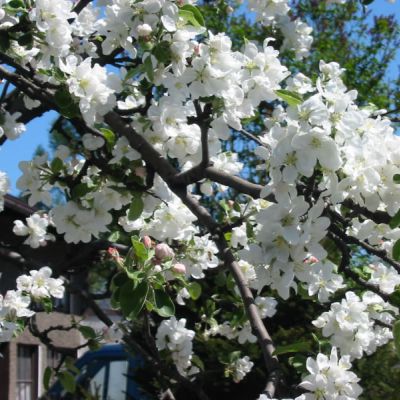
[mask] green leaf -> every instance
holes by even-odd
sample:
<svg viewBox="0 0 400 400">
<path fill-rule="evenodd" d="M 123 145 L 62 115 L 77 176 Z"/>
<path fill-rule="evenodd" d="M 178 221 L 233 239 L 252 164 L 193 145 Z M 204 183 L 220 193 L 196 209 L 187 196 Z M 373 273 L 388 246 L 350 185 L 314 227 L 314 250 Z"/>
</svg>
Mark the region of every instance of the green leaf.
<svg viewBox="0 0 400 400">
<path fill-rule="evenodd" d="M 58 107 L 63 108 L 69 107 L 72 103 L 73 105 L 73 100 L 68 90 L 64 87 L 62 87 L 57 90 L 54 96 L 54 99 Z"/>
<path fill-rule="evenodd" d="M 149 81 L 152 82 L 154 81 L 154 68 L 151 60 L 151 56 L 150 55 L 144 60 L 143 67 L 144 65 L 144 70 L 147 75 Z"/>
<path fill-rule="evenodd" d="M 158 61 L 163 63 L 166 64 L 170 59 L 171 55 L 169 42 L 165 41 L 162 41 L 156 45 L 152 51 L 152 54 L 156 57 Z"/>
<path fill-rule="evenodd" d="M 124 284 L 124 285 L 121 289 L 119 299 L 122 313 L 126 317 L 132 320 L 136 318 L 139 314 L 142 309 L 147 297 L 149 287 L 146 281 L 143 281 L 136 286 L 138 287 L 134 288 L 134 283 L 130 280 Z"/>
<path fill-rule="evenodd" d="M 394 229 L 400 225 L 400 209 L 392 218 L 389 223 L 389 226 L 393 229 Z"/>
<path fill-rule="evenodd" d="M 105 128 L 101 128 L 99 129 L 107 143 L 107 147 L 110 152 L 113 148 L 116 142 L 116 137 L 113 131 L 110 130 Z"/>
<path fill-rule="evenodd" d="M 129 208 L 128 215 L 128 219 L 133 221 L 134 220 L 138 219 L 141 215 L 143 211 L 144 207 L 144 203 L 142 198 L 140 194 L 136 192 L 133 197 L 132 201 Z"/>
<path fill-rule="evenodd" d="M 189 291 L 190 296 L 193 300 L 197 300 L 200 296 L 202 291 L 202 288 L 200 284 L 196 282 L 191 282 L 187 287 L 188 293 Z"/>
<path fill-rule="evenodd" d="M 56 91 L 54 98 L 55 102 L 58 107 L 60 112 L 63 116 L 67 118 L 71 118 L 76 117 L 79 113 L 79 107 L 74 101 L 71 95 L 64 86 Z"/>
<path fill-rule="evenodd" d="M 361 0 L 363 5 L 368 5 L 372 3 L 373 3 L 374 0 Z"/>
<path fill-rule="evenodd" d="M 0 49 L 2 52 L 6 52 L 10 47 L 11 43 L 10 38 L 7 32 L 3 31 L 0 30 Z"/>
<path fill-rule="evenodd" d="M 395 174 L 393 177 L 393 181 L 396 183 L 400 183 L 400 174 Z"/>
<path fill-rule="evenodd" d="M 12 0 L 7 3 L 7 5 L 10 7 L 16 9 L 20 8 L 25 9 L 26 7 L 26 6 L 23 0 Z"/>
<path fill-rule="evenodd" d="M 120 233 L 119 231 L 115 231 L 113 232 L 109 235 L 107 240 L 111 242 L 118 242 L 118 241 L 120 237 Z"/>
<path fill-rule="evenodd" d="M 56 174 L 62 170 L 64 166 L 64 164 L 62 160 L 57 157 L 53 159 L 50 166 L 53 173 Z"/>
<path fill-rule="evenodd" d="M 126 81 L 144 72 L 144 69 L 142 64 L 138 66 L 133 68 L 129 69 L 124 79 Z"/>
<path fill-rule="evenodd" d="M 303 99 L 301 95 L 295 92 L 290 91 L 281 89 L 283 90 L 276 90 L 275 93 L 289 105 L 291 106 L 295 106 L 300 105 L 303 101 Z"/>
<path fill-rule="evenodd" d="M 83 325 L 80 325 L 78 329 L 85 339 L 94 339 L 98 336 L 97 335 L 95 331 L 92 327 Z"/>
<path fill-rule="evenodd" d="M 179 11 L 179 15 L 185 22 L 185 24 L 188 24 L 196 27 L 200 27 L 202 26 L 197 20 L 193 12 L 181 8 Z"/>
<path fill-rule="evenodd" d="M 190 11 L 193 15 L 196 20 L 200 26 L 205 26 L 205 22 L 202 14 L 200 10 L 195 6 L 189 4 L 185 4 L 179 9 L 182 10 Z"/>
<path fill-rule="evenodd" d="M 278 355 L 290 353 L 306 352 L 310 352 L 311 350 L 311 346 L 310 342 L 299 342 L 291 344 L 282 346 L 277 346 L 274 352 L 274 355 Z"/>
<path fill-rule="evenodd" d="M 75 392 L 76 388 L 76 384 L 74 376 L 69 372 L 67 371 L 63 371 L 59 373 L 59 379 L 61 384 L 66 391 L 73 394 Z"/>
<path fill-rule="evenodd" d="M 146 261 L 148 256 L 148 252 L 145 246 L 142 242 L 132 239 L 131 238 L 133 247 L 135 257 L 140 261 L 142 262 Z"/>
<path fill-rule="evenodd" d="M 126 273 L 124 272 L 119 272 L 113 277 L 111 287 L 114 288 L 121 287 L 128 281 L 128 277 Z"/>
<path fill-rule="evenodd" d="M 89 186 L 85 183 L 79 183 L 72 188 L 71 193 L 71 197 L 74 199 L 79 199 L 83 197 L 87 194 L 92 191 L 92 189 L 88 187 Z"/>
<path fill-rule="evenodd" d="M 192 363 L 196 366 L 202 371 L 206 370 L 205 369 L 203 361 L 197 356 L 198 355 L 193 354 L 191 359 Z"/>
<path fill-rule="evenodd" d="M 25 34 L 20 36 L 17 40 L 18 44 L 21 46 L 26 46 L 30 48 L 32 48 L 33 44 L 33 36 L 31 33 L 27 33 Z"/>
<path fill-rule="evenodd" d="M 393 326 L 393 333 L 395 348 L 398 356 L 400 359 L 400 320 L 398 321 L 396 321 Z"/>
<path fill-rule="evenodd" d="M 155 304 L 156 308 L 155 311 L 162 317 L 168 318 L 169 317 L 173 316 L 175 313 L 175 308 L 174 304 L 168 294 L 162 289 L 156 289 L 155 291 L 154 289 Z"/>
<path fill-rule="evenodd" d="M 46 367 L 44 372 L 43 379 L 43 385 L 46 391 L 49 389 L 50 381 L 53 374 L 53 370 L 50 366 Z"/>
<path fill-rule="evenodd" d="M 400 238 L 399 241 L 398 239 L 393 247 L 392 252 L 393 257 L 396 261 L 400 261 Z"/>
</svg>

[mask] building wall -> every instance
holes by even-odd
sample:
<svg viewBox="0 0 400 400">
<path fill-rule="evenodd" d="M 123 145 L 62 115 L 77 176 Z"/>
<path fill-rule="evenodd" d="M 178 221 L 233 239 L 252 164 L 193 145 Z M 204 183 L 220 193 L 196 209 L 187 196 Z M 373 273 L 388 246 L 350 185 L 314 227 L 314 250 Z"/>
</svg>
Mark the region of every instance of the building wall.
<svg viewBox="0 0 400 400">
<path fill-rule="evenodd" d="M 37 386 L 38 396 L 42 395 L 44 391 L 42 379 L 44 371 L 47 366 L 47 357 L 48 349 L 36 337 L 32 336 L 27 328 L 19 337 L 9 343 L 1 350 L 4 357 L 0 362 L 0 400 L 15 400 L 17 395 L 17 378 L 18 356 L 18 345 L 23 345 L 36 346 L 38 353 L 38 363 L 37 367 L 38 377 L 36 384 Z M 72 330 L 68 331 L 55 331 L 50 334 L 53 344 L 58 347 L 67 348 L 75 348 L 83 343 L 83 339 L 78 330 Z M 39 329 L 43 330 L 51 326 L 55 326 L 60 325 L 65 326 L 69 326 L 71 321 L 71 315 L 54 312 L 50 314 L 42 313 L 37 313 L 37 321 Z"/>
</svg>

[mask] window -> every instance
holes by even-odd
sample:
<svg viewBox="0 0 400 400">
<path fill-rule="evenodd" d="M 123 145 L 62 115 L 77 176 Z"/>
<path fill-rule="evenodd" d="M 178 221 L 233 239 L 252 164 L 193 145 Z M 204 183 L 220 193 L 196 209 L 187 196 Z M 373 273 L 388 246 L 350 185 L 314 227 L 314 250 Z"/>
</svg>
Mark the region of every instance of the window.
<svg viewBox="0 0 400 400">
<path fill-rule="evenodd" d="M 38 350 L 37 346 L 18 345 L 17 352 L 17 377 L 16 400 L 37 400 L 38 378 Z"/>
<path fill-rule="evenodd" d="M 109 367 L 109 371 L 107 400 L 125 400 L 126 398 L 127 384 L 128 360 L 117 360 L 110 363 Z"/>
<path fill-rule="evenodd" d="M 80 384 L 83 389 L 89 391 L 90 395 L 97 399 L 106 400 L 127 400 L 127 373 L 129 364 L 127 360 L 103 360 L 106 362 L 96 362 L 91 365 L 86 372 L 85 376 L 81 380 Z M 97 371 L 93 374 L 89 371 L 94 369 Z"/>
</svg>

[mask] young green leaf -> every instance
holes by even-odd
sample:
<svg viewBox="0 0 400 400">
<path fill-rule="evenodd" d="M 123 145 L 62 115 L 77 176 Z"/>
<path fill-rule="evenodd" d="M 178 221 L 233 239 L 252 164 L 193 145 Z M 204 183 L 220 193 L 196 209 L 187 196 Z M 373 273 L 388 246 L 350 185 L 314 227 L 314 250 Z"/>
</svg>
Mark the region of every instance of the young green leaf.
<svg viewBox="0 0 400 400">
<path fill-rule="evenodd" d="M 76 385 L 75 378 L 70 372 L 66 371 L 61 371 L 58 376 L 61 384 L 65 390 L 66 391 L 73 394 L 74 393 L 76 389 Z"/>
<path fill-rule="evenodd" d="M 134 252 L 135 258 L 142 262 L 146 261 L 148 256 L 148 252 L 144 244 L 134 239 L 132 239 L 132 243 Z"/>
<path fill-rule="evenodd" d="M 82 325 L 78 328 L 80 332 L 85 339 L 94 339 L 98 336 L 97 335 L 93 328 L 89 326 Z"/>
<path fill-rule="evenodd" d="M 389 226 L 392 228 L 390 229 L 394 229 L 400 225 L 400 209 L 392 218 L 389 223 Z"/>
<path fill-rule="evenodd" d="M 53 374 L 53 370 L 51 367 L 47 366 L 45 369 L 43 377 L 43 385 L 46 391 L 47 390 L 49 389 L 51 379 Z"/>
<path fill-rule="evenodd" d="M 180 9 L 179 11 L 179 15 L 185 22 L 185 24 L 191 25 L 195 27 L 200 27 L 202 26 L 197 20 L 193 12 L 184 9 Z"/>
<path fill-rule="evenodd" d="M 196 282 L 191 282 L 187 287 L 188 293 L 189 291 L 190 296 L 193 300 L 197 300 L 200 296 L 202 291 L 202 288 L 200 284 Z"/>
<path fill-rule="evenodd" d="M 143 64 L 145 73 L 146 73 L 149 80 L 149 81 L 153 82 L 154 80 L 154 69 L 153 64 L 151 60 L 151 56 L 150 55 L 145 59 Z"/>
<path fill-rule="evenodd" d="M 395 322 L 393 326 L 393 331 L 394 343 L 397 354 L 397 355 L 400 359 L 400 320 L 399 320 Z"/>
<path fill-rule="evenodd" d="M 138 219 L 141 215 L 143 211 L 144 207 L 144 203 L 142 198 L 140 194 L 139 193 L 135 193 L 132 200 L 128 213 L 128 219 L 133 221 L 134 220 Z"/>
<path fill-rule="evenodd" d="M 204 18 L 201 12 L 197 7 L 190 4 L 185 4 L 179 9 L 181 10 L 185 10 L 191 12 L 196 20 L 200 26 L 205 26 L 205 23 Z"/>
<path fill-rule="evenodd" d="M 122 287 L 120 291 L 119 302 L 120 302 L 121 310 L 124 316 L 132 320 L 136 318 L 139 314 L 142 309 L 144 304 L 146 300 L 149 287 L 146 281 L 143 281 L 134 287 L 133 281 L 129 280 Z"/>
<path fill-rule="evenodd" d="M 275 93 L 290 106 L 295 106 L 300 105 L 303 101 L 303 99 L 301 95 L 295 92 L 290 91 L 282 89 L 283 90 L 276 90 Z"/>
<path fill-rule="evenodd" d="M 175 313 L 175 309 L 174 304 L 171 299 L 166 292 L 162 289 L 155 289 L 154 292 L 155 304 L 156 308 L 155 311 L 162 317 L 168 318 L 169 317 L 173 316 Z"/>
<path fill-rule="evenodd" d="M 312 343 L 303 341 L 304 342 L 299 342 L 287 345 L 281 346 L 277 346 L 274 352 L 274 355 L 278 355 L 290 353 L 306 352 L 310 352 L 311 350 L 311 344 Z"/>
<path fill-rule="evenodd" d="M 393 257 L 396 261 L 400 261 L 400 238 L 399 241 L 398 239 L 393 247 L 392 252 Z"/>
</svg>

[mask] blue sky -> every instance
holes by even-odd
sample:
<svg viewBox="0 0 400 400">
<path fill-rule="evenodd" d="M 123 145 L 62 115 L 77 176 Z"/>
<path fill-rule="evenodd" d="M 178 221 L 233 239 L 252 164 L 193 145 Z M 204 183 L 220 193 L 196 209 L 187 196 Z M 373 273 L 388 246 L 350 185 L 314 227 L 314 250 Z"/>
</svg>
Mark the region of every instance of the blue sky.
<svg viewBox="0 0 400 400">
<path fill-rule="evenodd" d="M 13 194 L 19 194 L 15 186 L 17 180 L 20 174 L 18 163 L 23 160 L 30 160 L 33 154 L 38 145 L 42 145 L 46 150 L 48 147 L 48 131 L 51 124 L 56 118 L 56 113 L 50 111 L 42 117 L 33 121 L 27 126 L 27 130 L 19 139 L 12 141 L 6 141 L 4 145 L 0 147 L 0 170 L 5 171 L 9 175 Z M 385 15 L 395 13 L 400 20 L 400 0 L 393 4 L 388 3 L 386 0 L 376 0 L 370 7 L 375 15 Z M 400 58 L 400 49 L 396 60 L 392 64 L 389 70 L 389 77 L 394 79 L 399 72 Z"/>
</svg>

